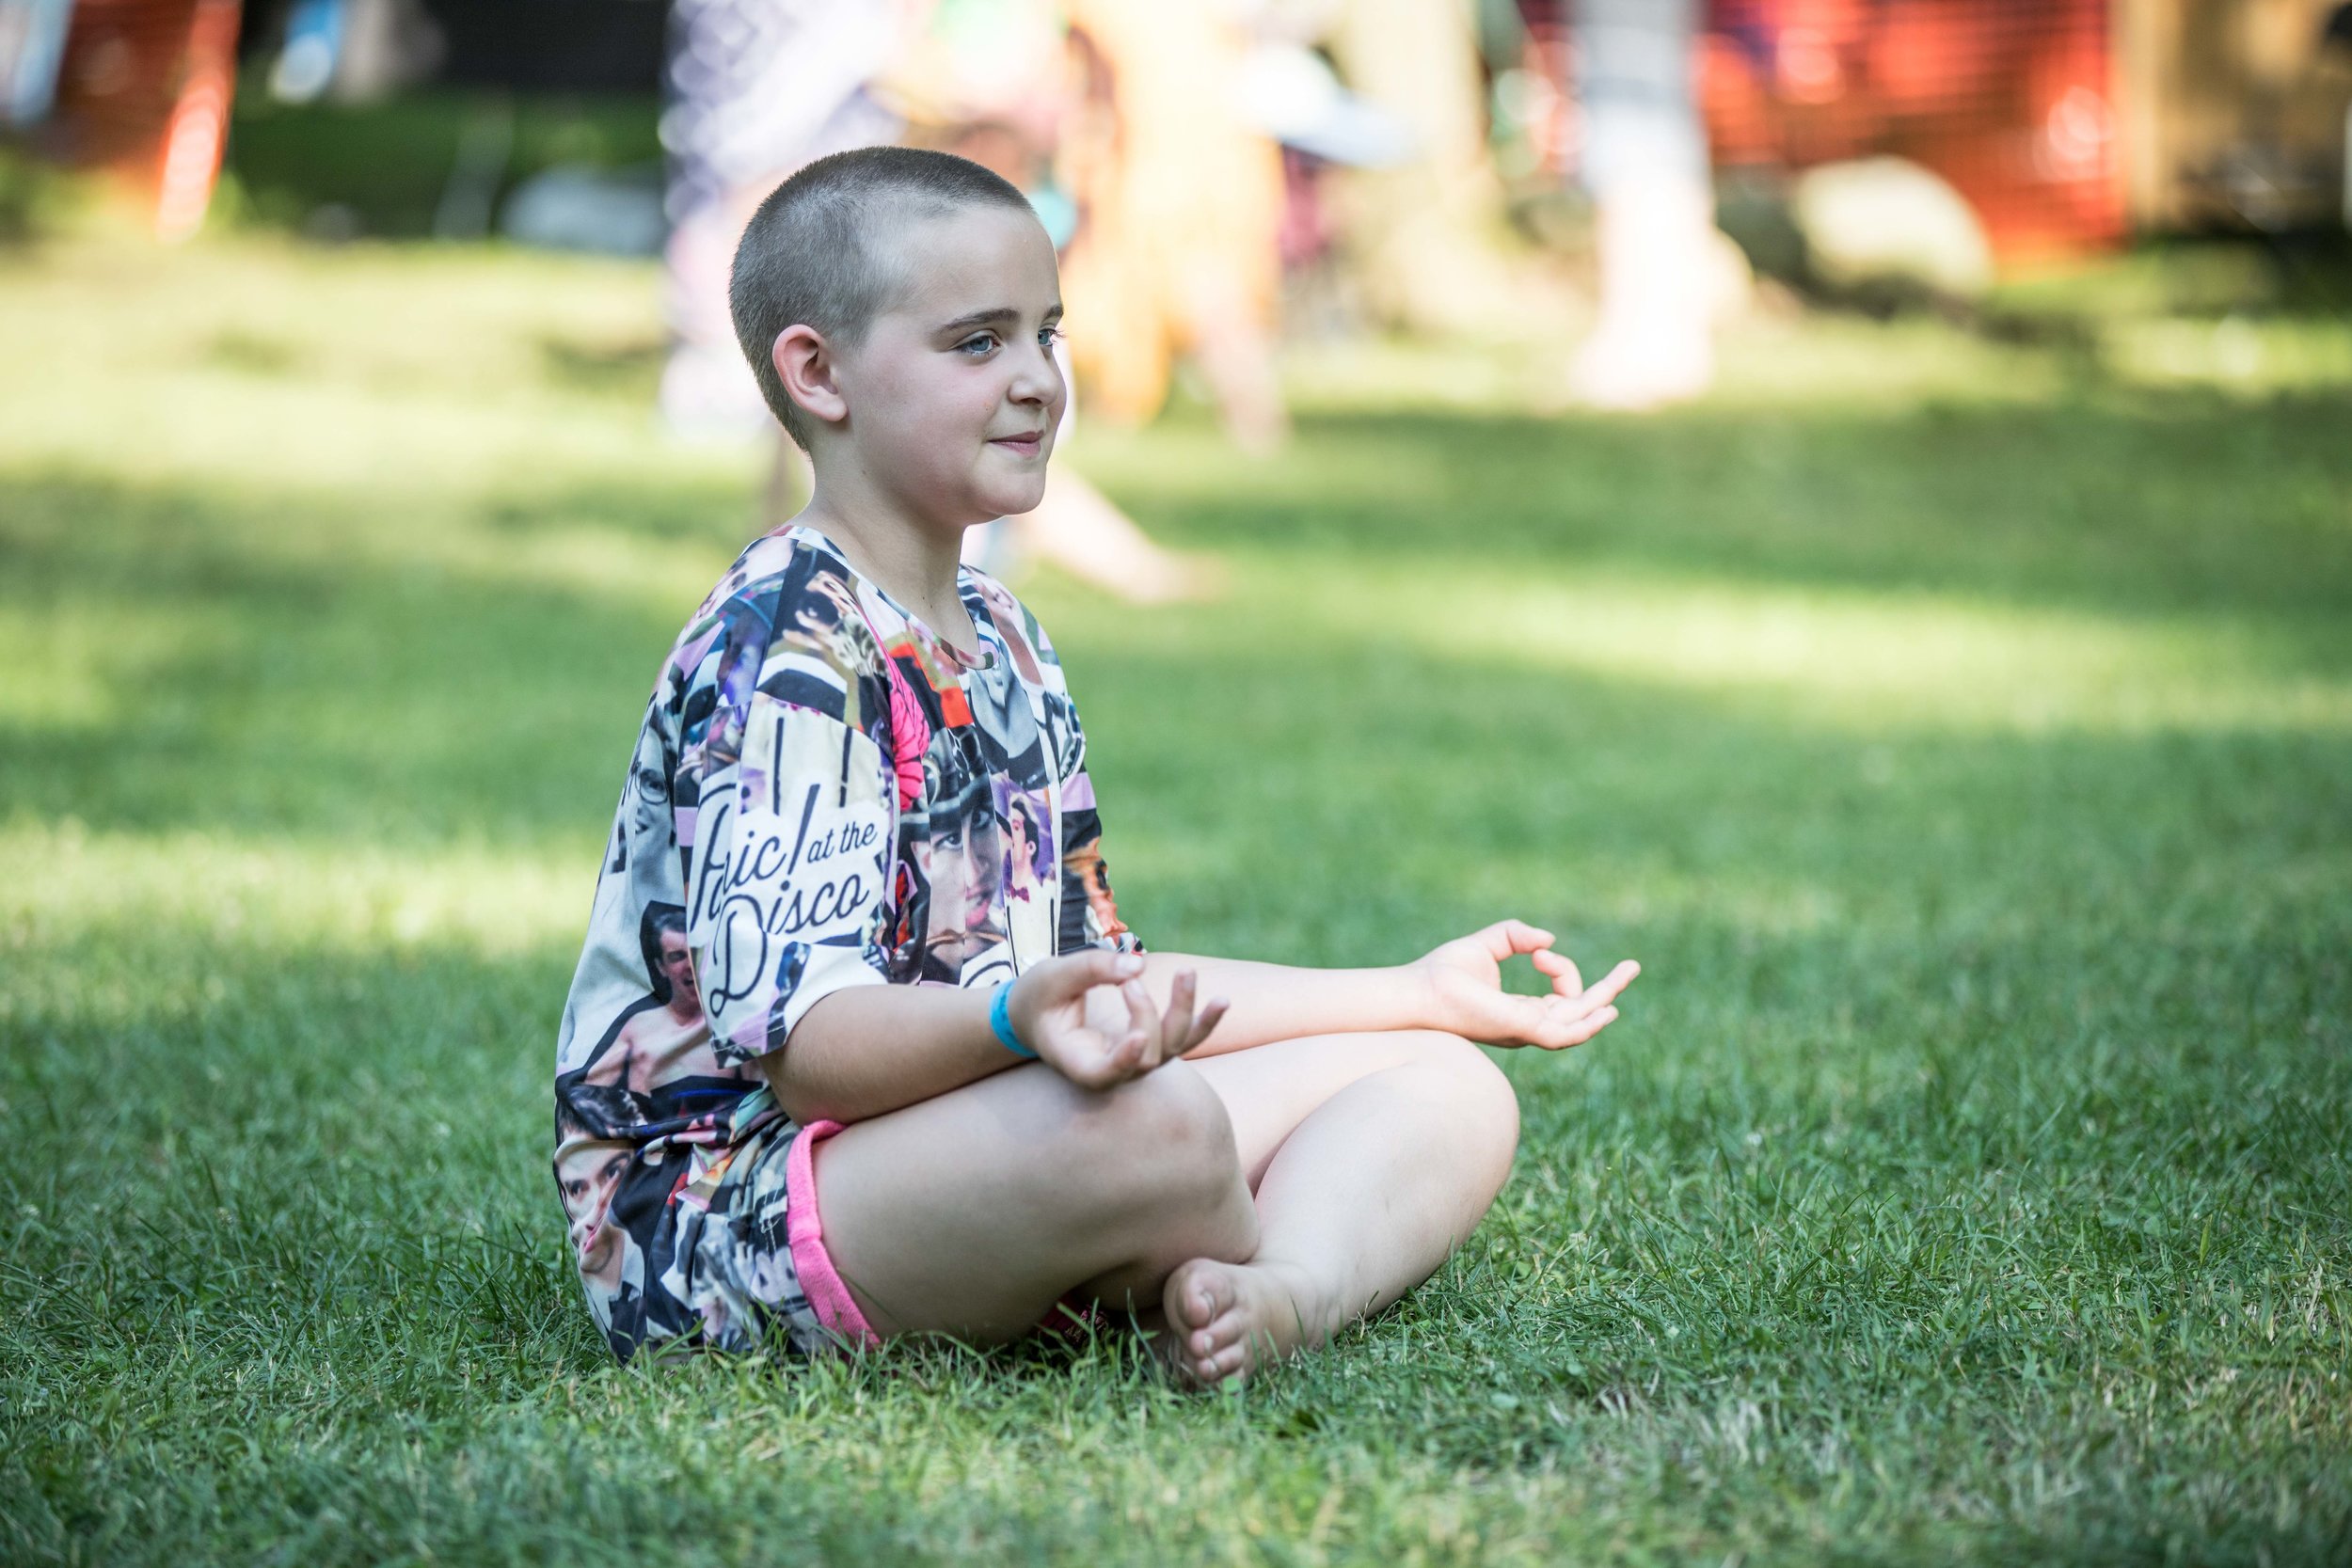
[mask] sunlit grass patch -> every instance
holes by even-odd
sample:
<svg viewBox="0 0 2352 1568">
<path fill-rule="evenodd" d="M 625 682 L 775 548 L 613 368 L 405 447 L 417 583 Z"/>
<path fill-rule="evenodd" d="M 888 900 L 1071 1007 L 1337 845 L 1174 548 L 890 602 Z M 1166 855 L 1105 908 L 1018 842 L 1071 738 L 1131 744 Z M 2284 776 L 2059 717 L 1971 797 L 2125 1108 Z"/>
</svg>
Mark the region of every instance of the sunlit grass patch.
<svg viewBox="0 0 2352 1568">
<path fill-rule="evenodd" d="M 228 614 L 185 604 L 139 615 L 77 613 L 54 600 L 40 610 L 0 604 L 0 726 L 29 737 L 92 732 L 149 716 L 140 689 L 162 668 L 220 645 L 230 637 Z"/>
<path fill-rule="evenodd" d="M 1801 717 L 1874 729 L 2146 731 L 2159 729 L 2286 729 L 2341 733 L 2352 727 L 2352 677 L 2308 670 L 2310 644 L 2261 621 L 2188 616 L 2133 618 L 1944 594 L 1759 589 L 1750 584 L 1602 570 L 1537 580 L 1454 572 L 1440 585 L 1408 575 L 1353 575 L 1322 580 L 1307 612 L 1325 627 L 1368 633 L 1378 624 L 1431 660 L 1471 666 L 1545 668 L 1700 693 L 1778 699 Z M 2352 655 L 2349 641 L 2329 649 L 2330 662 Z"/>
<path fill-rule="evenodd" d="M 652 365 L 644 349 L 661 341 L 657 303 L 644 265 L 541 256 L 501 263 L 478 250 L 366 247 L 333 253 L 266 241 L 163 254 L 69 247 L 46 269 L 15 275 L 0 296 L 0 338 L 47 375 L 0 380 L 0 459 L 79 469 L 117 482 L 192 477 L 229 486 L 388 488 L 403 496 L 460 494 L 551 464 L 580 483 L 600 471 L 643 476 L 647 466 L 681 477 L 738 467 L 669 450 L 647 405 Z M 615 356 L 640 368 L 631 378 L 580 377 L 564 367 Z"/>
<path fill-rule="evenodd" d="M 526 856 L 489 844 L 424 853 L 392 853 L 375 846 L 269 835 L 98 833 L 69 818 L 54 825 L 19 822 L 0 831 L 0 916 L 15 940 L 69 948 L 87 942 L 229 941 L 272 953 L 362 956 L 436 945 L 501 960 L 561 942 L 585 924 L 586 885 L 571 857 Z"/>
<path fill-rule="evenodd" d="M 2130 382 L 2157 387 L 2198 386 L 2256 398 L 2285 391 L 2352 387 L 2352 323 L 2334 321 L 2262 322 L 2232 314 L 2217 321 L 2160 319 L 2134 322 L 2110 330 L 2107 355 L 2118 375 Z"/>
</svg>

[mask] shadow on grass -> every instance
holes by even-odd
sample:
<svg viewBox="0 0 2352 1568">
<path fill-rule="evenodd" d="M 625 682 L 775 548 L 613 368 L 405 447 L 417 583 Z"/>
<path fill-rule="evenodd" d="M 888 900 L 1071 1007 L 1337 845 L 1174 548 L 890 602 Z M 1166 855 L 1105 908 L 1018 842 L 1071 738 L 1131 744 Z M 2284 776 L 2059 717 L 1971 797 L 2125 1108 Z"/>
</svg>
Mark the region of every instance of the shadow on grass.
<svg viewBox="0 0 2352 1568">
<path fill-rule="evenodd" d="M 539 346 L 548 383 L 558 389 L 599 397 L 625 398 L 638 406 L 652 407 L 667 347 L 660 339 L 618 344 L 584 343 L 550 337 L 542 340 Z"/>
<path fill-rule="evenodd" d="M 462 837 L 535 843 L 554 829 L 600 832 L 660 657 L 691 603 L 666 613 L 620 596 L 558 586 L 485 582 L 425 561 L 346 560 L 301 536 L 303 500 L 242 504 L 207 492 L 146 493 L 84 483 L 8 486 L 3 505 L 16 516 L 103 517 L 100 528 L 61 528 L 24 553 L 0 590 L 0 612 L 34 628 L 46 665 L 70 649 L 57 693 L 26 692 L 0 728 L 6 809 L 53 820 L 71 816 L 96 829 L 152 832 L 189 828 L 356 834 L 376 843 Z M 293 548 L 254 536 L 263 516 L 292 536 Z M 348 517 L 315 516 L 320 530 L 351 528 Z"/>
<path fill-rule="evenodd" d="M 2185 609 L 2323 615 L 2352 602 L 2352 453 L 2343 439 L 2352 398 L 2306 394 L 2241 402 L 2212 394 L 2148 392 L 2053 406 L 1901 405 L 1882 418 L 1692 410 L 1657 420 L 1592 420 L 1454 413 L 1302 414 L 1300 446 L 1270 505 L 1216 465 L 1205 483 L 1176 474 L 1117 489 L 1149 519 L 1200 546 L 1260 546 L 1420 560 L 1440 573 L 1450 561 L 1631 566 L 1759 584 L 1957 592 L 2026 606 L 2061 605 L 2121 612 Z"/>
</svg>

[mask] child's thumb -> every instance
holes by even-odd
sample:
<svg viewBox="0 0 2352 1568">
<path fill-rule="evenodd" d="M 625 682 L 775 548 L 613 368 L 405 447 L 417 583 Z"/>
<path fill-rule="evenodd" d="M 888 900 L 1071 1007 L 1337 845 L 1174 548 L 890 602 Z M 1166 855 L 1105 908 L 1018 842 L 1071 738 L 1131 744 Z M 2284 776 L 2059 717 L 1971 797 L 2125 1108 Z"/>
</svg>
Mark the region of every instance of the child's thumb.
<svg viewBox="0 0 2352 1568">
<path fill-rule="evenodd" d="M 1141 958 L 1136 955 L 1097 948 L 1071 956 L 1070 965 L 1074 982 L 1071 989 L 1080 990 L 1100 985 L 1115 985 L 1141 974 L 1144 966 Z"/>
</svg>

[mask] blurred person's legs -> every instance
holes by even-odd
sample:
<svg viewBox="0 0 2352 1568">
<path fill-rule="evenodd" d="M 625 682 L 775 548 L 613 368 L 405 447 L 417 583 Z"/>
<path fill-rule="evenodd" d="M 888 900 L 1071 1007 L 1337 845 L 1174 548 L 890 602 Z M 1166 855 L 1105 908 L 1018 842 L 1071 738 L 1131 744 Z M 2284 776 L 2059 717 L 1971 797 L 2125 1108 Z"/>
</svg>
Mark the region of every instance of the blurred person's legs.
<svg viewBox="0 0 2352 1568">
<path fill-rule="evenodd" d="M 676 0 L 672 11 L 661 135 L 670 158 L 667 308 L 673 341 L 659 392 L 661 413 L 673 431 L 693 439 L 753 440 L 774 425 L 733 333 L 726 293 L 735 245 L 751 213 L 776 182 L 805 163 L 827 153 L 896 141 L 900 122 L 865 90 L 900 42 L 898 8 L 883 0 Z"/>
<path fill-rule="evenodd" d="M 1704 392 L 1713 376 L 1712 320 L 1722 290 L 1707 145 L 1692 89 L 1697 0 L 1576 0 L 1573 12 L 1578 60 L 1578 90 L 1586 127 L 1585 181 L 1597 202 L 1600 289 L 1597 320 L 1570 370 L 1570 388 L 1580 400 L 1599 407 L 1641 410 Z"/>
<path fill-rule="evenodd" d="M 1350 0 L 1334 17 L 1329 47 L 1350 89 L 1409 133 L 1412 153 L 1391 165 L 1352 169 L 1344 180 L 1347 249 L 1371 308 L 1386 322 L 1416 331 L 1520 336 L 1535 317 L 1557 313 L 1557 291 L 1519 271 L 1497 242 L 1508 229 L 1503 184 L 1492 159 L 1473 7 L 1428 0 Z"/>
<path fill-rule="evenodd" d="M 974 530 L 966 559 L 995 574 L 1021 553 L 1047 561 L 1077 578 L 1133 603 L 1152 604 L 1212 596 L 1222 585 L 1223 574 L 1218 562 L 1168 551 L 1152 541 L 1134 520 L 1071 466 L 1065 452 L 1076 426 L 1076 395 L 1067 401 L 1043 498 L 1034 511 L 990 525 L 987 533 L 1010 537 L 981 538 L 983 531 Z M 1066 378 L 1071 374 L 1065 352 L 1056 349 Z"/>
<path fill-rule="evenodd" d="M 1288 442 L 1291 425 L 1276 363 L 1272 332 L 1250 297 L 1252 291 L 1238 277 L 1211 273 L 1193 277 L 1180 285 L 1182 320 L 1195 361 L 1208 386 L 1227 435 L 1239 449 L 1253 455 L 1270 454 Z"/>
<path fill-rule="evenodd" d="M 1222 586 L 1225 573 L 1216 562 L 1172 552 L 1153 542 L 1133 519 L 1074 469 L 1058 463 L 1050 469 L 1044 498 L 1035 511 L 1008 520 L 1019 548 L 1130 603 L 1153 604 L 1213 596 Z"/>
<path fill-rule="evenodd" d="M 1108 121 L 1072 144 L 1073 189 L 1086 218 L 1067 258 L 1062 283 L 1093 408 L 1120 423 L 1150 419 L 1164 403 L 1173 354 L 1192 356 L 1230 436 L 1246 451 L 1263 452 L 1280 445 L 1290 433 L 1272 347 L 1279 286 L 1279 230 L 1286 198 L 1279 151 L 1242 113 L 1232 90 L 1250 41 L 1246 29 L 1226 7 L 1165 5 L 1153 0 L 1070 0 L 1069 20 L 1102 66 L 1094 79 L 1107 87 Z"/>
<path fill-rule="evenodd" d="M 729 270 L 740 226 L 732 203 L 722 201 L 700 207 L 674 226 L 665 249 L 667 312 L 673 341 L 657 392 L 660 413 L 671 433 L 688 439 L 735 441 L 755 437 L 773 420 L 734 337 L 726 302 Z"/>
</svg>

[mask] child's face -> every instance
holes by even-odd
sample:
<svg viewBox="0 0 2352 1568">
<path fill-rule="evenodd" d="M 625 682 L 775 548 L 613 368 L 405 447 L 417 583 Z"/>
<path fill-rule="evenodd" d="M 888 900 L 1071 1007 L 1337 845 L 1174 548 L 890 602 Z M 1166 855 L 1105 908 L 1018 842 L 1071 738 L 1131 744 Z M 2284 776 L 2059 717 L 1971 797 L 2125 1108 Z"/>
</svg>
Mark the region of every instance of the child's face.
<svg viewBox="0 0 2352 1568">
<path fill-rule="evenodd" d="M 1067 386 L 1050 349 L 1061 314 L 1055 252 L 1041 227 L 1026 212 L 987 207 L 906 220 L 890 244 L 904 283 L 897 300 L 875 319 L 864 341 L 838 357 L 835 376 L 850 413 L 843 428 L 866 474 L 923 522 L 959 528 L 1034 509 L 1041 499 L 1055 433 L 1066 404 Z"/>
</svg>

